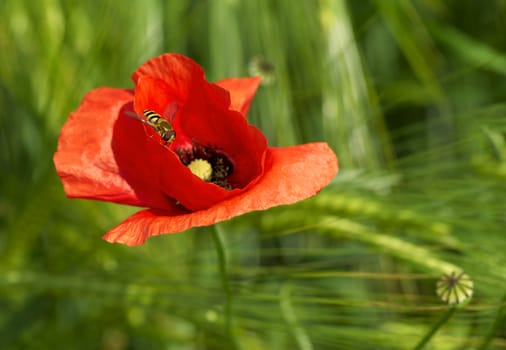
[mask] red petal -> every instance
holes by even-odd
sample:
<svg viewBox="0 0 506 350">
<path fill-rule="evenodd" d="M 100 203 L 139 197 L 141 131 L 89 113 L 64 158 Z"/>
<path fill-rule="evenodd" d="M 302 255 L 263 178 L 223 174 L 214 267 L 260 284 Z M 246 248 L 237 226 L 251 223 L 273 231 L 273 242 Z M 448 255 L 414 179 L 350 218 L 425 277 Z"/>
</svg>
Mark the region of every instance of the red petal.
<svg viewBox="0 0 506 350">
<path fill-rule="evenodd" d="M 111 88 L 99 88 L 89 92 L 84 98 L 78 110 L 72 113 L 62 129 L 60 134 L 57 151 L 54 156 L 54 161 L 57 172 L 62 180 L 66 194 L 70 197 L 102 200 L 125 204 L 163 208 L 168 208 L 172 207 L 163 193 L 151 182 L 147 181 L 136 184 L 132 187 L 132 182 L 125 178 L 123 171 L 118 164 L 113 145 L 117 132 L 118 120 L 129 120 L 145 139 L 142 123 L 121 114 L 124 109 L 132 109 L 133 91 Z M 129 142 L 135 142 L 134 136 L 129 136 Z"/>
<path fill-rule="evenodd" d="M 231 103 L 230 108 L 234 110 L 238 111 L 244 116 L 246 116 L 250 106 L 252 100 L 261 82 L 261 77 L 252 77 L 250 78 L 235 78 L 225 79 L 215 82 L 215 84 L 227 90 L 230 94 Z"/>
<path fill-rule="evenodd" d="M 181 132 L 200 144 L 207 146 L 209 145 L 224 152 L 234 163 L 234 170 L 229 180 L 237 187 L 242 188 L 246 186 L 263 172 L 263 158 L 267 148 L 267 141 L 259 129 L 248 124 L 247 120 L 238 112 L 229 110 L 228 105 L 217 103 L 212 91 L 210 92 L 206 84 L 200 88 L 195 87 L 189 96 L 187 105 L 176 118 L 176 124 Z"/>
<path fill-rule="evenodd" d="M 190 213 L 177 210 L 168 211 L 148 210 L 138 212 L 108 232 L 103 238 L 108 241 L 126 244 L 132 246 L 142 244 L 148 237 L 169 233 L 177 233 L 193 227 L 210 225 L 255 210 L 261 210 L 280 205 L 290 204 L 304 199 L 314 195 L 330 182 L 338 171 L 337 158 L 331 149 L 324 143 L 312 143 L 290 147 L 269 149 L 266 161 L 268 167 L 263 177 L 248 191 L 222 202 L 208 209 Z"/>
<path fill-rule="evenodd" d="M 230 101 L 229 92 L 217 85 L 208 83 L 200 66 L 187 57 L 175 54 L 164 54 L 148 61 L 133 74 L 133 78 L 137 85 L 135 101 L 136 110 L 153 109 L 159 113 L 176 97 L 180 108 L 173 124 L 177 139 L 171 149 L 188 140 L 197 142 L 205 146 L 211 146 L 221 150 L 234 162 L 235 167 L 234 172 L 229 179 L 236 187 L 243 188 L 262 174 L 262 161 L 267 145 L 265 138 L 259 130 L 248 124 L 241 114 L 230 110 Z M 207 188 L 201 190 L 188 186 L 178 186 L 181 190 L 177 199 L 189 209 L 194 210 L 207 208 L 218 201 L 224 199 L 224 193 L 210 184 L 203 183 Z M 233 107 L 246 112 L 260 80 L 259 78 L 225 80 L 220 83 L 229 88 L 234 100 Z M 214 195 L 206 197 L 198 194 L 218 192 Z M 185 189 L 190 194 L 181 196 Z"/>
<path fill-rule="evenodd" d="M 226 119 L 231 112 L 223 104 L 219 112 L 213 91 L 208 94 L 204 92 L 208 84 L 201 80 L 200 85 L 196 84 L 188 99 L 188 105 L 179 109 L 173 126 L 176 132 L 176 142 L 164 148 L 160 143 L 160 139 L 156 134 L 141 140 L 142 135 L 134 135 L 136 131 L 130 128 L 131 120 L 119 121 L 115 145 L 117 146 L 116 158 L 124 176 L 132 182 L 136 182 L 147 179 L 169 197 L 178 201 L 186 208 L 192 211 L 206 209 L 218 202 L 236 194 L 237 190 L 232 192 L 210 183 L 206 183 L 191 173 L 189 169 L 182 164 L 176 154 L 168 149 L 174 149 L 187 140 L 197 140 L 204 145 L 213 145 L 224 144 L 223 151 L 228 147 L 232 149 L 229 156 L 234 157 L 236 152 L 244 152 L 245 156 L 237 158 L 237 169 L 234 179 L 239 178 L 245 186 L 262 172 L 262 154 L 267 147 L 265 139 L 258 130 L 252 137 L 258 137 L 259 141 L 252 140 L 245 118 L 239 115 L 235 116 L 235 121 Z M 173 101 L 166 85 L 161 79 L 143 76 L 138 79 L 138 83 L 135 93 L 136 110 L 150 109 L 160 111 Z M 222 129 L 223 125 L 228 129 L 226 134 L 216 132 L 215 128 Z M 149 132 L 153 134 L 153 129 L 147 126 Z M 241 146 L 245 141 L 249 145 Z M 246 165 L 242 160 L 248 160 Z M 240 139 L 237 135 L 244 135 Z M 132 143 L 132 139 L 139 140 Z M 210 99 L 213 103 L 207 103 Z"/>
<path fill-rule="evenodd" d="M 167 83 L 160 79 L 147 76 L 143 76 L 138 79 L 135 91 L 134 106 L 136 113 L 142 116 L 144 110 L 148 109 L 152 110 L 161 115 L 163 114 L 167 106 L 172 102 L 178 102 L 176 97 Z"/>
<path fill-rule="evenodd" d="M 200 84 L 205 81 L 205 75 L 203 70 L 196 62 L 185 56 L 178 54 L 163 54 L 149 60 L 140 66 L 132 75 L 133 80 L 137 84 L 140 77 L 147 76 L 163 80 L 171 90 L 171 92 L 183 105 L 192 90 L 194 89 L 194 84 Z M 224 90 L 215 86 L 216 98 L 218 98 L 228 105 L 229 101 L 228 93 Z"/>
<path fill-rule="evenodd" d="M 121 175 L 135 189 L 142 189 L 148 186 L 152 186 L 153 191 L 144 193 L 142 206 L 165 209 L 170 207 L 168 203 L 178 201 L 189 210 L 198 210 L 209 207 L 232 194 L 228 191 L 215 185 L 207 183 L 192 174 L 188 168 L 182 164 L 177 155 L 159 142 L 156 138 L 147 136 L 143 128 L 151 128 L 132 118 L 125 117 L 119 119 L 115 127 L 115 134 L 111 144 Z M 167 202 L 162 205 L 153 205 L 149 196 L 162 197 Z"/>
</svg>

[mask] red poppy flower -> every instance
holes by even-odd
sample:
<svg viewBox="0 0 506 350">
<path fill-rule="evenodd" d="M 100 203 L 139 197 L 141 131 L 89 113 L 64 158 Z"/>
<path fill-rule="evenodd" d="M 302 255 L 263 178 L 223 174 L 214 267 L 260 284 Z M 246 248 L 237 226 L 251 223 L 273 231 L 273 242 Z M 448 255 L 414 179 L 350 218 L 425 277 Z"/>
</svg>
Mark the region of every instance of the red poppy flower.
<svg viewBox="0 0 506 350">
<path fill-rule="evenodd" d="M 245 117 L 254 94 L 260 82 L 260 78 L 241 78 L 227 79 L 212 83 L 207 82 L 202 68 L 189 58 L 176 54 L 165 54 L 145 62 L 133 74 L 134 90 L 103 87 L 93 90 L 86 95 L 77 111 L 72 113 L 62 129 L 54 162 L 68 197 L 101 200 L 149 208 L 135 214 L 105 234 L 104 240 L 132 245 L 141 244 L 150 236 L 183 231 L 192 227 L 210 225 L 247 212 L 295 202 L 314 195 L 332 180 L 338 169 L 336 156 L 324 142 L 279 148 L 269 148 L 263 134 L 255 127 L 249 124 Z"/>
</svg>

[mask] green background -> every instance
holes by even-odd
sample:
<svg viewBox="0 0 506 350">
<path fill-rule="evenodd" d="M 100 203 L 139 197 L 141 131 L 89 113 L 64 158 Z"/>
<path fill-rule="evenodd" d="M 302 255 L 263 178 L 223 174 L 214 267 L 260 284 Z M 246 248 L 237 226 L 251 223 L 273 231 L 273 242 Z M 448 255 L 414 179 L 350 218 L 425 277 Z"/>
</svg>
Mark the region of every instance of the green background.
<svg viewBox="0 0 506 350">
<path fill-rule="evenodd" d="M 152 238 L 145 245 L 134 248 L 102 242 L 101 235 L 138 209 L 113 204 L 66 199 L 52 162 L 59 130 L 71 111 L 75 110 L 86 92 L 99 86 L 134 87 L 129 75 L 144 61 L 166 51 L 186 54 L 203 66 L 210 81 L 260 72 L 267 78 L 255 97 L 248 118 L 264 132 L 273 147 L 316 141 L 327 141 L 339 157 L 340 173 L 317 197 L 293 205 L 245 215 L 217 226 L 226 241 L 233 301 L 234 335 L 242 349 L 412 349 L 449 309 L 435 294 L 436 282 L 441 274 L 463 269 L 474 281 L 474 297 L 468 305 L 458 309 L 429 342 L 432 349 L 506 348 L 506 103 L 506 1 L 391 1 L 285 0 L 143 1 L 0 0 L 0 349 L 228 349 L 232 343 L 223 329 L 223 297 L 215 248 L 208 227 Z"/>
</svg>

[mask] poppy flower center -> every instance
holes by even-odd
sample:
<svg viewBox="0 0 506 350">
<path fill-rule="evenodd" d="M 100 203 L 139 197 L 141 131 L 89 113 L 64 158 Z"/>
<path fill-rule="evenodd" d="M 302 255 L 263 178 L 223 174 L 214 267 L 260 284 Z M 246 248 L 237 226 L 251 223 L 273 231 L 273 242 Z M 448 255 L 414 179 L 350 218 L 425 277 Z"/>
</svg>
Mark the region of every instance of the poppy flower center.
<svg viewBox="0 0 506 350">
<path fill-rule="evenodd" d="M 190 169 L 192 173 L 207 182 L 213 183 L 230 191 L 233 187 L 226 178 L 233 173 L 234 166 L 231 160 L 222 152 L 212 147 L 196 144 L 192 144 L 191 148 L 186 148 L 182 147 L 175 150 L 175 151 L 182 163 Z"/>
<path fill-rule="evenodd" d="M 205 160 L 201 159 L 196 159 L 191 162 L 187 166 L 193 174 L 205 181 L 207 181 L 211 179 L 213 170 L 211 164 Z"/>
</svg>

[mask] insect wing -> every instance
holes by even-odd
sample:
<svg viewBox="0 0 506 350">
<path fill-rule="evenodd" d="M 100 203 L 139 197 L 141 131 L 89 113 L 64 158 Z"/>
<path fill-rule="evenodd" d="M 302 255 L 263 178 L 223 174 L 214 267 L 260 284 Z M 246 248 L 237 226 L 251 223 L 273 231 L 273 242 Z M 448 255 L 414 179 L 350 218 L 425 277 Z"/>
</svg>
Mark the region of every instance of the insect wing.
<svg viewBox="0 0 506 350">
<path fill-rule="evenodd" d="M 165 119 L 172 125 L 173 122 L 176 114 L 179 108 L 177 103 L 175 102 L 171 102 L 165 109 L 163 115 L 164 119 Z"/>
<path fill-rule="evenodd" d="M 123 112 L 129 117 L 140 121 L 145 124 L 149 125 L 149 124 L 145 118 L 139 116 L 139 115 L 132 111 L 127 111 Z"/>
</svg>

